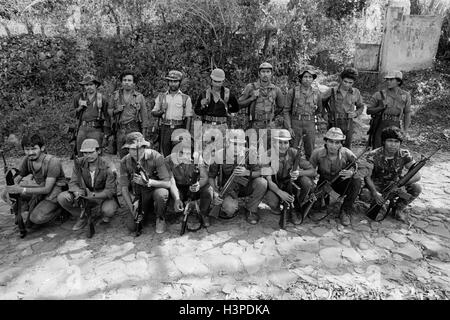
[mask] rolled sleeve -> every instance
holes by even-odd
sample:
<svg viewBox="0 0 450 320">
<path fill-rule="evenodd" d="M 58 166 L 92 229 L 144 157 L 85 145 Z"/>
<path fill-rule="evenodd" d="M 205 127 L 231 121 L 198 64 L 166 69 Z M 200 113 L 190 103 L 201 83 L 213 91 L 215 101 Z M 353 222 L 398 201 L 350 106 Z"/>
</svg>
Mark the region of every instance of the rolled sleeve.
<svg viewBox="0 0 450 320">
<path fill-rule="evenodd" d="M 126 163 L 126 159 L 122 159 L 120 165 L 120 174 L 119 183 L 122 188 L 124 187 L 128 187 L 130 183 L 129 178 L 129 174 Z"/>
<path fill-rule="evenodd" d="M 162 155 L 158 154 L 155 159 L 155 163 L 157 174 L 160 180 L 165 181 L 169 181 L 171 177 L 167 168 L 166 164 Z"/>
<path fill-rule="evenodd" d="M 117 192 L 116 187 L 116 179 L 114 174 L 111 169 L 108 168 L 107 171 L 107 175 L 106 179 L 104 192 L 108 199 L 111 199 L 116 193 Z"/>
<path fill-rule="evenodd" d="M 188 95 L 187 101 L 186 99 L 185 116 L 188 117 L 192 117 L 194 113 L 193 112 L 193 108 L 191 99 Z"/>
<path fill-rule="evenodd" d="M 146 101 L 143 95 L 141 94 L 140 94 L 138 99 L 138 103 L 139 103 L 141 107 L 140 108 L 142 120 L 142 127 L 144 128 L 148 128 L 150 125 L 148 114 Z"/>
</svg>

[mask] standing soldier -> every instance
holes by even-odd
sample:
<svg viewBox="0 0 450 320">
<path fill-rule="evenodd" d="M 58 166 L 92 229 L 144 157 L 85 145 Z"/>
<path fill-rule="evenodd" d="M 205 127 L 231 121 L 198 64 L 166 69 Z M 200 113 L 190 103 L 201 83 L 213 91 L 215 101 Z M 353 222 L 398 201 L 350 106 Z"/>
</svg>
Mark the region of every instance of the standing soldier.
<svg viewBox="0 0 450 320">
<path fill-rule="evenodd" d="M 274 128 L 275 124 L 273 120 L 278 111 L 283 109 L 284 105 L 284 97 L 280 88 L 272 83 L 271 82 L 273 74 L 273 68 L 270 63 L 264 62 L 259 67 L 258 76 L 259 74 L 259 80 L 246 86 L 238 101 L 241 107 L 248 107 L 248 115 L 249 127 L 259 129 Z"/>
<path fill-rule="evenodd" d="M 324 93 L 323 97 L 324 105 L 327 110 L 328 122 L 328 129 L 332 127 L 337 127 L 341 129 L 346 138 L 343 146 L 349 149 L 351 149 L 354 126 L 354 122 L 353 119 L 360 116 L 364 109 L 362 97 L 359 90 L 352 87 L 358 76 L 358 71 L 353 68 L 345 68 L 340 76 L 341 80 L 339 85 L 331 88 Z"/>
<path fill-rule="evenodd" d="M 261 176 L 261 167 L 257 164 L 252 164 L 250 157 L 245 157 L 246 150 L 245 145 L 246 143 L 244 130 L 235 130 L 229 130 L 230 137 L 229 140 L 231 144 L 235 144 L 233 148 L 226 148 L 227 153 L 233 150 L 231 155 L 232 162 L 229 161 L 230 155 L 227 154 L 227 160 L 225 164 L 211 163 L 209 169 L 209 181 L 214 190 L 214 195 L 213 204 L 216 206 L 221 206 L 221 210 L 228 216 L 233 216 L 238 210 L 238 198 L 246 196 L 248 197 L 244 208 L 246 212 L 246 219 L 249 224 L 257 224 L 259 220 L 258 209 L 258 205 L 262 200 L 267 190 L 267 180 Z M 229 184 L 229 192 L 225 193 L 223 198 L 219 196 L 219 187 L 223 187 Z"/>
<path fill-rule="evenodd" d="M 131 190 L 135 196 L 139 196 L 142 200 L 141 206 L 144 210 L 144 216 L 148 214 L 153 208 L 156 216 L 156 233 L 163 233 L 166 227 L 165 220 L 166 207 L 169 195 L 170 181 L 170 176 L 163 158 L 161 154 L 154 150 L 148 149 L 150 142 L 146 141 L 141 133 L 137 132 L 131 132 L 126 137 L 126 142 L 122 148 L 128 148 L 128 154 L 121 159 L 120 170 L 120 182 L 122 194 L 127 207 L 130 212 L 127 222 L 127 227 L 131 232 L 136 231 L 136 225 L 134 215 L 135 211 L 130 193 Z M 146 182 L 141 175 L 137 174 L 138 169 L 143 170 L 149 178 Z"/>
<path fill-rule="evenodd" d="M 200 214 L 203 226 L 210 227 L 209 209 L 213 195 L 213 190 L 208 179 L 208 171 L 209 167 L 204 162 L 201 157 L 197 157 L 196 162 L 192 156 L 192 146 L 189 141 L 178 141 L 171 154 L 165 158 L 166 165 L 171 176 L 171 181 L 170 196 L 169 202 L 174 204 L 174 207 L 177 212 L 183 212 L 183 201 L 187 199 L 189 191 L 194 194 L 192 201 L 200 199 L 199 204 Z M 197 167 L 199 171 L 199 180 L 191 186 L 190 182 L 192 177 Z"/>
<path fill-rule="evenodd" d="M 230 124 L 230 113 L 234 113 L 239 111 L 239 105 L 235 96 L 229 91 L 231 90 L 223 85 L 225 78 L 225 72 L 221 69 L 214 69 L 211 73 L 210 77 L 211 79 L 211 84 L 206 90 L 199 95 L 194 110 L 196 114 L 202 117 L 202 132 L 203 136 L 209 129 L 219 129 L 222 134 L 222 139 L 226 139 L 226 130 Z"/>
<path fill-rule="evenodd" d="M 312 86 L 313 82 L 317 77 L 316 73 L 312 68 L 308 67 L 299 74 L 300 85 L 290 89 L 287 95 L 286 104 L 283 112 L 284 114 L 284 124 L 291 134 L 293 138 L 293 145 L 297 147 L 303 138 L 303 141 L 306 159 L 309 160 L 315 145 L 315 135 L 316 131 L 315 126 L 315 114 L 325 117 L 319 90 Z"/>
<path fill-rule="evenodd" d="M 73 100 L 73 105 L 76 111 L 76 116 L 78 120 L 77 130 L 76 145 L 77 154 L 78 154 L 83 141 L 88 138 L 97 140 L 101 147 L 104 140 L 110 135 L 110 118 L 108 112 L 108 101 L 106 97 L 98 91 L 100 83 L 96 77 L 90 74 L 86 74 L 80 83 L 84 88 L 83 92 L 76 95 Z"/>
<path fill-rule="evenodd" d="M 287 217 L 296 225 L 301 224 L 303 220 L 298 216 L 302 214 L 299 210 L 300 204 L 304 201 L 310 190 L 313 184 L 312 179 L 316 176 L 316 171 L 309 162 L 301 157 L 297 148 L 289 147 L 289 142 L 292 138 L 288 130 L 282 128 L 274 139 L 273 149 L 278 155 L 278 159 L 274 159 L 278 164 L 277 168 L 271 165 L 270 175 L 266 176 L 269 191 L 265 194 L 265 201 L 270 207 L 275 214 L 280 214 L 280 203 L 283 202 L 295 203 L 296 210 L 291 210 L 291 217 Z M 293 195 L 286 192 L 288 184 L 293 180 L 301 189 L 298 198 Z M 294 168 L 296 161 L 298 164 L 298 166 Z M 297 161 L 297 157 L 301 158 Z"/>
<path fill-rule="evenodd" d="M 345 198 L 340 209 L 340 220 L 342 225 L 347 226 L 351 223 L 350 217 L 354 210 L 354 204 L 362 187 L 362 181 L 366 171 L 362 170 L 348 169 L 344 169 L 357 158 L 352 151 L 342 146 L 342 142 L 346 139 L 340 128 L 330 128 L 324 137 L 325 145 L 314 150 L 309 161 L 315 169 L 316 167 L 319 174 L 318 186 L 325 181 L 331 181 L 339 174 L 339 178 L 330 186 L 333 190 Z"/>
<path fill-rule="evenodd" d="M 95 206 L 100 206 L 102 217 L 102 223 L 108 223 L 118 208 L 117 201 L 113 198 L 116 194 L 116 179 L 114 174 L 110 168 L 110 164 L 105 159 L 99 155 L 100 151 L 100 147 L 95 139 L 86 139 L 82 144 L 80 151 L 84 156 L 74 160 L 78 163 L 74 166 L 69 186 L 69 191 L 64 191 L 58 195 L 58 202 L 63 208 L 74 216 L 79 218 L 77 222 L 71 230 L 81 230 L 87 223 L 87 219 L 80 217 L 81 209 L 77 199 L 81 196 L 85 197 Z"/>
<path fill-rule="evenodd" d="M 161 118 L 160 125 L 160 133 L 159 144 L 163 155 L 168 156 L 171 152 L 173 146 L 171 137 L 173 132 L 177 129 L 185 128 L 188 132 L 189 131 L 193 114 L 191 98 L 187 95 L 181 92 L 180 87 L 182 79 L 182 74 L 180 71 L 172 70 L 165 79 L 168 80 L 169 91 L 159 94 L 155 101 L 155 105 L 151 113 L 155 117 Z"/>
<path fill-rule="evenodd" d="M 369 130 L 369 144 L 375 149 L 382 146 L 381 133 L 384 128 L 391 126 L 395 126 L 401 129 L 403 123 L 403 133 L 405 138 L 408 139 L 408 132 L 411 121 L 411 96 L 409 92 L 405 91 L 400 88 L 403 82 L 403 76 L 401 71 L 391 71 L 385 77 L 387 84 L 387 90 L 381 90 L 373 95 L 367 107 L 367 114 L 372 115 L 371 126 Z"/>
<path fill-rule="evenodd" d="M 130 71 L 125 71 L 120 75 L 121 89 L 115 91 L 112 96 L 109 110 L 108 111 L 112 118 L 112 126 L 113 136 L 115 133 L 117 152 L 121 158 L 127 154 L 127 150 L 122 147 L 128 134 L 132 132 L 140 132 L 144 134 L 144 136 L 148 135 L 149 123 L 147 108 L 144 96 L 142 94 L 135 90 L 135 84 L 136 78 L 134 73 Z"/>
</svg>

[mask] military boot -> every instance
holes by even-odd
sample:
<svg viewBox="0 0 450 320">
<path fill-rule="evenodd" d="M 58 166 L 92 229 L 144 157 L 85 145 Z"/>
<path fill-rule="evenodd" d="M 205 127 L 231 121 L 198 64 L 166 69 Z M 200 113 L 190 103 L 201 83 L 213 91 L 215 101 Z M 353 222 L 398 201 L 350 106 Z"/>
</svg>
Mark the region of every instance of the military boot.
<svg viewBox="0 0 450 320">
<path fill-rule="evenodd" d="M 291 222 L 295 225 L 299 225 L 301 224 L 303 219 L 302 218 L 302 213 L 295 210 L 291 210 L 290 216 Z"/>
<path fill-rule="evenodd" d="M 400 221 L 404 223 L 407 223 L 408 217 L 407 212 L 406 214 L 405 209 L 408 204 L 403 201 L 397 201 L 393 209 L 393 215 L 395 219 Z"/>
<path fill-rule="evenodd" d="M 343 226 L 349 226 L 351 223 L 351 215 L 348 209 L 345 209 L 341 208 L 340 213 L 340 221 Z"/>
</svg>

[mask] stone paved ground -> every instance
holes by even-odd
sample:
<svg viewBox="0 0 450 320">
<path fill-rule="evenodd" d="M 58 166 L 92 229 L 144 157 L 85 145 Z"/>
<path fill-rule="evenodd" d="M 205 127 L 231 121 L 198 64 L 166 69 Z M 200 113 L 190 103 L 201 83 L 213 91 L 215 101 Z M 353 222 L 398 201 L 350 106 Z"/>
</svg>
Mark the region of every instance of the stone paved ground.
<svg viewBox="0 0 450 320">
<path fill-rule="evenodd" d="M 361 214 L 354 216 L 351 227 L 342 227 L 334 214 L 320 222 L 305 221 L 300 227 L 289 226 L 287 231 L 278 231 L 278 218 L 261 206 L 262 221 L 256 226 L 247 225 L 242 215 L 230 220 L 215 220 L 210 228 L 178 237 L 180 225 L 169 225 L 168 232 L 162 235 L 155 234 L 153 224 L 148 225 L 137 239 L 124 228 L 125 211 L 121 210 L 108 227 L 97 225 L 97 232 L 93 239 L 86 239 L 83 231 L 72 232 L 71 227 L 76 221 L 72 220 L 35 230 L 24 239 L 20 239 L 7 206 L 0 201 L 0 299 L 238 299 L 338 299 L 342 298 L 397 299 L 450 298 L 450 274 L 450 154 L 439 153 L 422 171 L 423 194 L 410 207 L 411 219 L 409 224 L 403 224 L 389 218 L 381 223 L 369 221 Z M 66 174 L 70 173 L 70 161 L 65 161 Z"/>
</svg>

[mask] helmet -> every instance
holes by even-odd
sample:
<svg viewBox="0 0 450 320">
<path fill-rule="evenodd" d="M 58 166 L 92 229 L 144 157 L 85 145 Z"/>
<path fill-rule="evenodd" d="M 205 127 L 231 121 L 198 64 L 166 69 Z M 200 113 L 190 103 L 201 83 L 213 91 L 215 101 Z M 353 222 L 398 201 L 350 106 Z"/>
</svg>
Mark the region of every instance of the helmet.
<svg viewBox="0 0 450 320">
<path fill-rule="evenodd" d="M 92 152 L 96 151 L 97 148 L 99 148 L 99 144 L 97 140 L 95 139 L 85 139 L 82 143 L 80 150 L 80 152 Z"/>
<path fill-rule="evenodd" d="M 358 76 L 358 71 L 354 68 L 351 67 L 349 68 L 344 69 L 340 75 L 341 79 L 347 78 L 352 79 L 356 81 L 356 80 Z"/>
<path fill-rule="evenodd" d="M 179 81 L 181 81 L 183 77 L 183 74 L 179 71 L 175 70 L 171 70 L 170 72 L 169 70 L 168 76 L 165 77 L 166 80 Z"/>
<path fill-rule="evenodd" d="M 217 68 L 212 71 L 210 76 L 212 80 L 219 81 L 224 81 L 225 79 L 225 72 L 221 69 Z"/>
<path fill-rule="evenodd" d="M 259 70 L 264 69 L 268 69 L 273 70 L 273 66 L 271 64 L 267 62 L 263 62 L 259 67 Z"/>
</svg>

